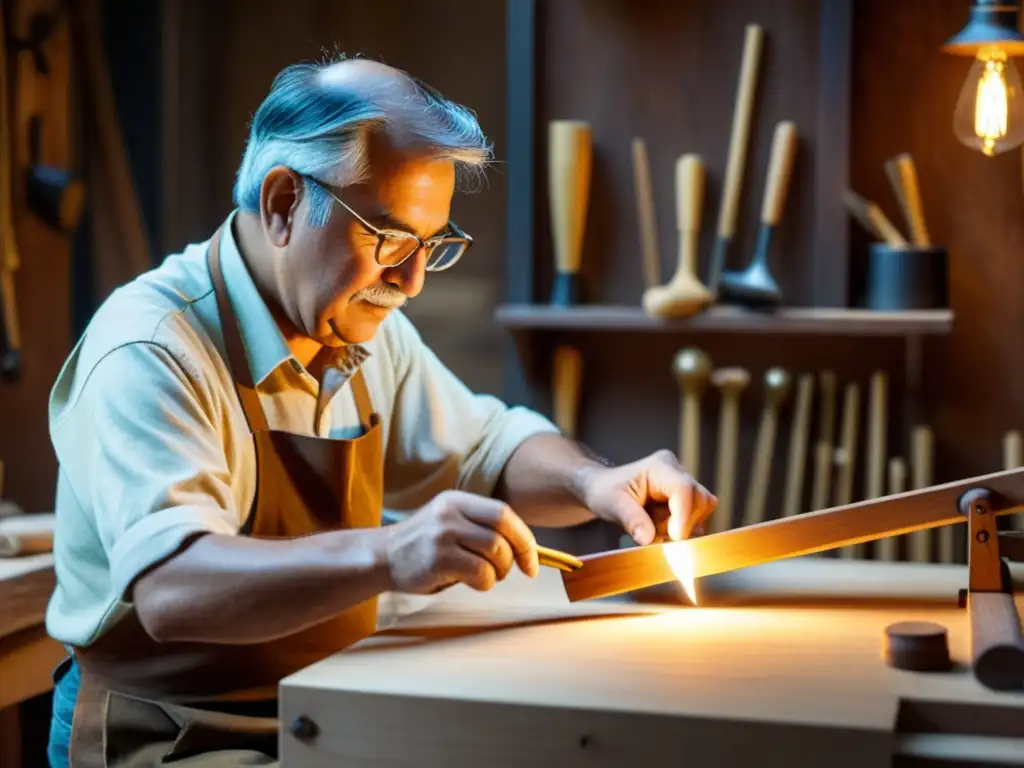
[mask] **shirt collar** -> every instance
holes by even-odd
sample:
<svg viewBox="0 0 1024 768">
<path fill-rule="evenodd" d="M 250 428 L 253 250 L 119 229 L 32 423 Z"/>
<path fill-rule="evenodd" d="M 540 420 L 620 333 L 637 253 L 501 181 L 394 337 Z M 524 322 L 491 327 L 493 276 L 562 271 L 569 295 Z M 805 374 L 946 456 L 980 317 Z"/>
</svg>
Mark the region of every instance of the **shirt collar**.
<svg viewBox="0 0 1024 768">
<path fill-rule="evenodd" d="M 256 386 L 260 385 L 274 370 L 287 361 L 298 368 L 298 362 L 291 353 L 277 324 L 257 289 L 238 248 L 233 232 L 235 212 L 232 212 L 223 228 L 220 245 L 222 269 L 226 289 L 240 328 L 242 338 L 249 361 L 250 371 Z"/>
</svg>

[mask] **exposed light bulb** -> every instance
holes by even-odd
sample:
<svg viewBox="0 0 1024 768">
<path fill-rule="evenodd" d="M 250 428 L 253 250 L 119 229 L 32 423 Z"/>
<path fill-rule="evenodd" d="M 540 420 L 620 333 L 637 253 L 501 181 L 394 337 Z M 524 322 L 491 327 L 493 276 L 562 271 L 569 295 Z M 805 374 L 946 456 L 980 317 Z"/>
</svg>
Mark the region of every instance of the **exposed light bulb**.
<svg viewBox="0 0 1024 768">
<path fill-rule="evenodd" d="M 1003 52 L 996 50 L 982 50 L 975 59 L 960 94 L 954 117 L 954 133 L 963 144 L 990 156 L 1018 147 L 1024 142 L 1024 99 L 1019 72 L 1013 63 Z"/>
</svg>

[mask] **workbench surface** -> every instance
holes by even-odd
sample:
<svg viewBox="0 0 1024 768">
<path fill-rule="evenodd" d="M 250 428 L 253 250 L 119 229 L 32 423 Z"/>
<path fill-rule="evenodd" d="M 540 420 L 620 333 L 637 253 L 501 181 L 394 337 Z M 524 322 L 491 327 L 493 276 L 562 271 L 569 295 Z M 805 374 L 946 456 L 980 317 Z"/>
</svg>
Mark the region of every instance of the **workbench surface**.
<svg viewBox="0 0 1024 768">
<path fill-rule="evenodd" d="M 547 568 L 532 582 L 516 572 L 489 594 L 458 588 L 421 601 L 420 609 L 375 636 L 282 681 L 282 759 L 285 766 L 369 765 L 450 766 L 626 765 L 689 754 L 698 765 L 889 766 L 895 755 L 1002 755 L 1002 765 L 1024 764 L 1024 693 L 999 693 L 983 688 L 970 673 L 969 615 L 957 605 L 957 589 L 966 586 L 966 566 L 838 560 L 812 556 L 754 567 L 698 581 L 698 607 L 622 600 L 568 603 L 557 572 Z M 923 619 L 947 626 L 955 670 L 944 673 L 907 672 L 888 667 L 882 657 L 883 629 L 892 622 Z M 315 723 L 317 736 L 299 739 L 290 728 L 300 715 Z"/>
</svg>

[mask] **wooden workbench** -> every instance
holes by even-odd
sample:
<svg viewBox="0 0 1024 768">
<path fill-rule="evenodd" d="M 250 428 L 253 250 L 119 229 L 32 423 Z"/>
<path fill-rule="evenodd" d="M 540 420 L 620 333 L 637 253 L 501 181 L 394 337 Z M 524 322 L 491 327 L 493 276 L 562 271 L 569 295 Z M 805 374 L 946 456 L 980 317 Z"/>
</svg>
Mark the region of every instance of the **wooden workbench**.
<svg viewBox="0 0 1024 768">
<path fill-rule="evenodd" d="M 486 595 L 458 587 L 422 602 L 421 609 L 376 636 L 281 681 L 282 763 L 286 768 L 313 766 L 581 766 L 700 765 L 815 766 L 964 765 L 969 757 L 1000 756 L 999 765 L 1024 765 L 1024 693 L 995 693 L 978 684 L 969 670 L 969 623 L 966 611 L 957 606 L 957 589 L 966 586 L 966 567 L 955 565 L 869 562 L 806 557 L 709 577 L 698 582 L 698 607 L 613 599 L 569 604 L 556 572 L 545 568 L 535 581 L 513 576 Z M 931 620 L 947 626 L 955 670 L 944 673 L 915 673 L 892 669 L 881 659 L 883 628 L 894 621 Z"/>
<path fill-rule="evenodd" d="M 55 584 L 52 554 L 0 559 L 0 765 L 20 765 L 18 705 L 53 688 L 51 673 L 65 653 L 63 647 L 47 635 L 44 624 L 46 607 Z"/>
</svg>

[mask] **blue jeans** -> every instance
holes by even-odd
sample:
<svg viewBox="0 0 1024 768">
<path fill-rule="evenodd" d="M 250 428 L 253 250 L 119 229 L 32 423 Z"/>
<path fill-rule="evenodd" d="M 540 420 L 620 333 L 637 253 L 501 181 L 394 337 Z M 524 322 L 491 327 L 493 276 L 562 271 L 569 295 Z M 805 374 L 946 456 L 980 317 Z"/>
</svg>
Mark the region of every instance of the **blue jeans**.
<svg viewBox="0 0 1024 768">
<path fill-rule="evenodd" d="M 50 768 L 69 768 L 69 750 L 74 710 L 80 683 L 80 675 L 78 665 L 70 655 L 60 663 L 53 673 L 54 686 L 51 723 L 48 747 L 48 757 Z"/>
</svg>

